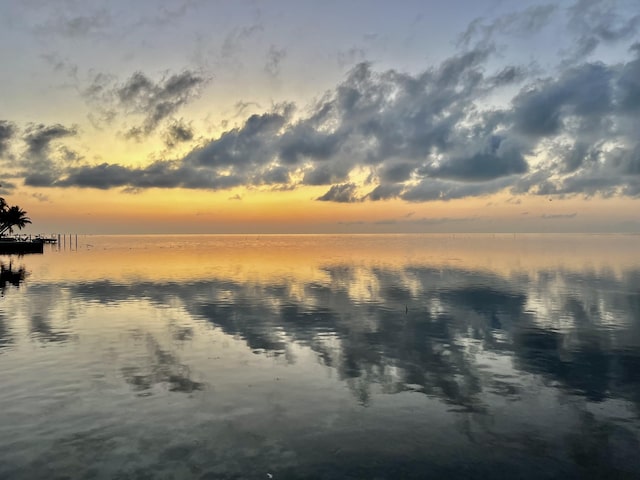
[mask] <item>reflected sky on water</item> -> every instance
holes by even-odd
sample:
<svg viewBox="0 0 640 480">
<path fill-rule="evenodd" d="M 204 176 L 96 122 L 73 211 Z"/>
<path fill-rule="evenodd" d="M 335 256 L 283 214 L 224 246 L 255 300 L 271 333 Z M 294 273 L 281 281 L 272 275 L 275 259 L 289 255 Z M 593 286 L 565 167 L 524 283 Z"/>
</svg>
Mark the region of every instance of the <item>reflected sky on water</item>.
<svg viewBox="0 0 640 480">
<path fill-rule="evenodd" d="M 0 303 L 0 478 L 199 478 L 424 478 L 430 476 L 524 478 L 637 477 L 640 473 L 640 244 L 638 236 L 434 235 L 328 236 L 193 236 L 79 237 L 77 244 L 48 248 L 44 255 L 3 260 L 4 284 Z"/>
</svg>

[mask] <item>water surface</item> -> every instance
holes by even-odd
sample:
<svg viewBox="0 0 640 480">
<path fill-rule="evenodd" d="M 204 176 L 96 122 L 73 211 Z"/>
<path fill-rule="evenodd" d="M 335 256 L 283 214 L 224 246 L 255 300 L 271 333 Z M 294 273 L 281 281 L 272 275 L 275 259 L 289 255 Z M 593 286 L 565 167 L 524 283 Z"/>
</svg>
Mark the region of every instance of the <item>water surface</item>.
<svg viewBox="0 0 640 480">
<path fill-rule="evenodd" d="M 379 478 L 573 478 L 596 477 L 637 478 L 640 474 L 640 236 L 509 235 L 239 236 L 83 236 L 34 256 L 3 258 L 0 325 L 0 478 L 177 478 Z"/>
</svg>

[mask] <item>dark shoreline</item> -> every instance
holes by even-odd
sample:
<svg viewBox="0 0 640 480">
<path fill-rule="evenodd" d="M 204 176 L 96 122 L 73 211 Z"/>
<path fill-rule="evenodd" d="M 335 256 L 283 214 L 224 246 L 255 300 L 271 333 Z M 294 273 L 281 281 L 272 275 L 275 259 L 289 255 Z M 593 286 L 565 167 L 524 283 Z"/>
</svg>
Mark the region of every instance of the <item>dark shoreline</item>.
<svg viewBox="0 0 640 480">
<path fill-rule="evenodd" d="M 0 242 L 0 255 L 13 254 L 42 254 L 44 251 L 44 243 L 37 241 L 17 241 L 13 242 Z"/>
</svg>

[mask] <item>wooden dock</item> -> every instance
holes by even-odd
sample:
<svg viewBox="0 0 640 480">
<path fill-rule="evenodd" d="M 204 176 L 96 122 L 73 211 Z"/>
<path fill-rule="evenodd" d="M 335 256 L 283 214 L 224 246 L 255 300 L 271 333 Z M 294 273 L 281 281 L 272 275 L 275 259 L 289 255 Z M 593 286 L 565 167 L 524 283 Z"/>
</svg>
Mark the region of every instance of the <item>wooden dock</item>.
<svg viewBox="0 0 640 480">
<path fill-rule="evenodd" d="M 13 236 L 0 236 L 0 255 L 18 255 L 35 253 L 40 254 L 44 253 L 44 245 L 46 244 L 52 247 L 59 251 L 64 250 L 68 250 L 72 251 L 78 249 L 78 234 L 34 234 L 22 235 L 18 234 Z"/>
</svg>

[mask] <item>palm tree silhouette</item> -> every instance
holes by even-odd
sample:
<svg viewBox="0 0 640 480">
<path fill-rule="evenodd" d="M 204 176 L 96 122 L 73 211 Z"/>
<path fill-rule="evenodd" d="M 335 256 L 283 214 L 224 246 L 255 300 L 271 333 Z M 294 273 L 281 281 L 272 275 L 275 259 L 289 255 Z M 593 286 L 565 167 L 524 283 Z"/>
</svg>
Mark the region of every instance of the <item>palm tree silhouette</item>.
<svg viewBox="0 0 640 480">
<path fill-rule="evenodd" d="M 3 198 L 0 197 L 0 236 L 4 235 L 6 232 L 13 233 L 13 228 L 16 227 L 21 230 L 23 228 L 28 224 L 32 223 L 26 212 L 17 206 L 8 206 Z"/>
</svg>

